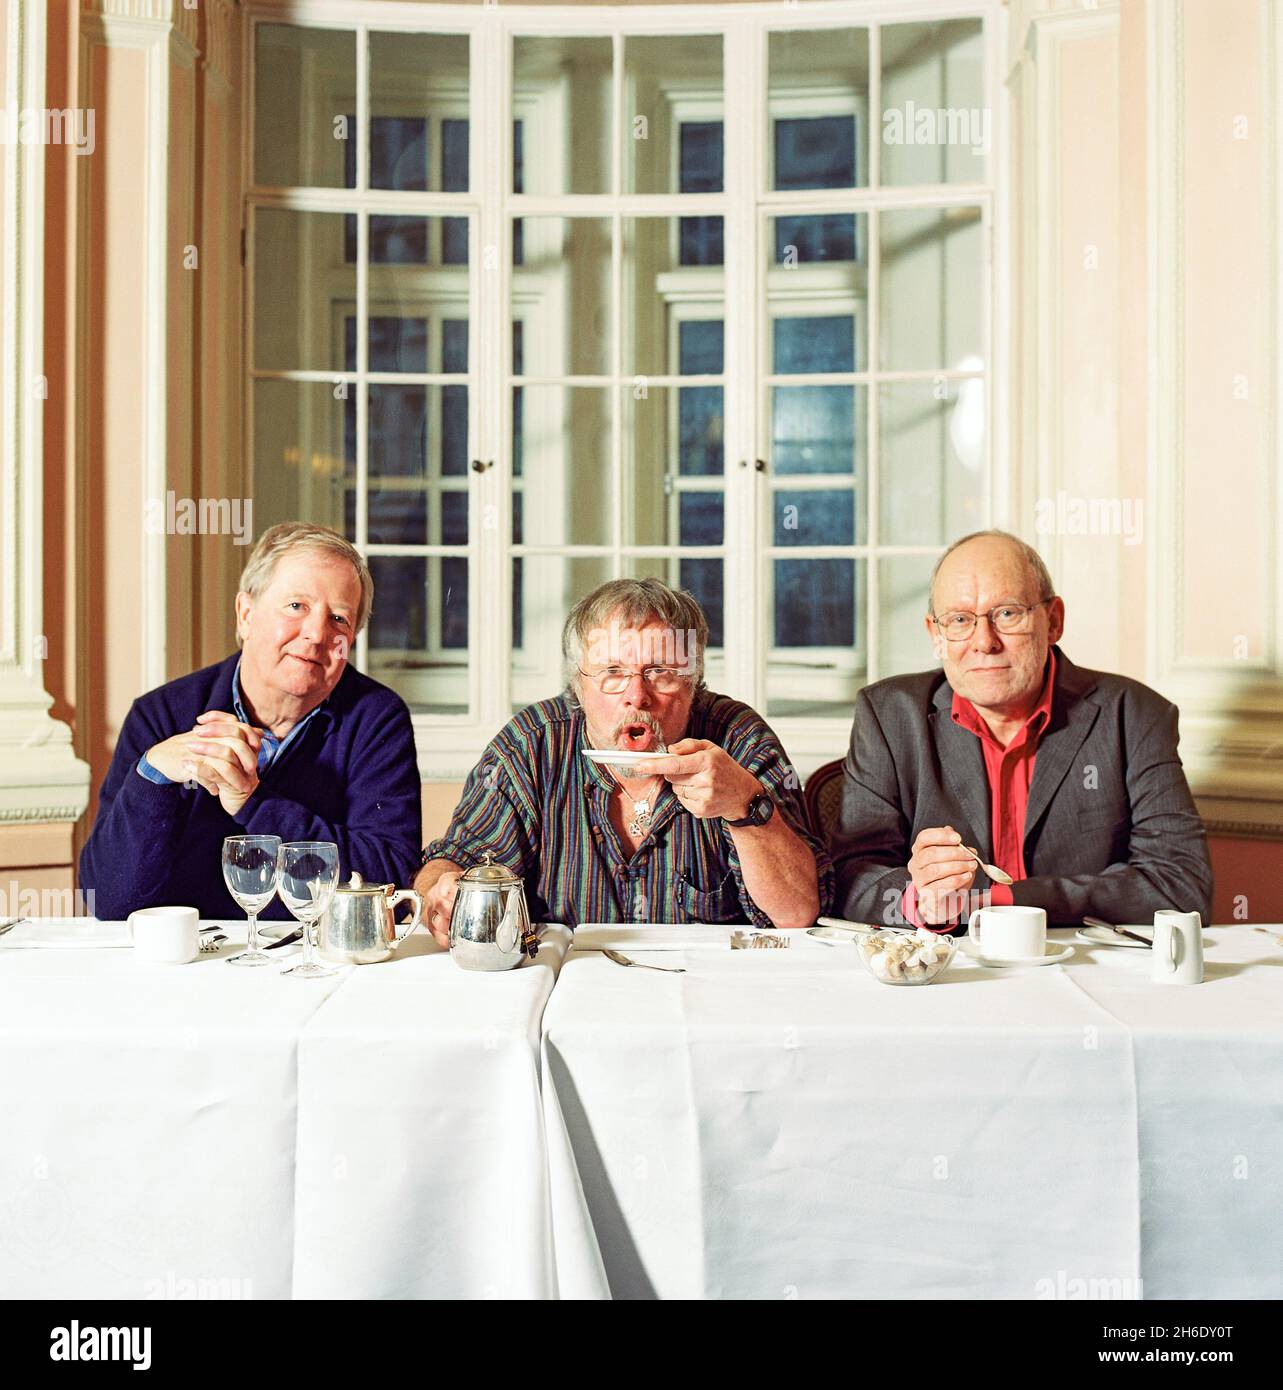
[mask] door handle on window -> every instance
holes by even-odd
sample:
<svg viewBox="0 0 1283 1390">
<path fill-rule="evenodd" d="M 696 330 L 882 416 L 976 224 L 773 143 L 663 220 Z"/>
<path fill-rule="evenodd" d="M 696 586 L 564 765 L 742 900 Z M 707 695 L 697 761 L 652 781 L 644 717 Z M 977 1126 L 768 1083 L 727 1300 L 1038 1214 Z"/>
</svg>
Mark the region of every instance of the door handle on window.
<svg viewBox="0 0 1283 1390">
<path fill-rule="evenodd" d="M 484 461 L 474 458 L 471 462 L 471 466 L 474 471 L 481 473 L 487 470 L 493 466 L 493 460 L 489 461 Z"/>
</svg>

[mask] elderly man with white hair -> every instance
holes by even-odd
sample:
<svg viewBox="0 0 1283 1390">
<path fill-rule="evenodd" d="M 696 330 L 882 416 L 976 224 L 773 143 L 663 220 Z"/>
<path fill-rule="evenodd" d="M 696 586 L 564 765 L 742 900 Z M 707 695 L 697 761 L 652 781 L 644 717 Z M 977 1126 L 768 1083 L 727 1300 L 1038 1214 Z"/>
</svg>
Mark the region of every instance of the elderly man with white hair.
<svg viewBox="0 0 1283 1390">
<path fill-rule="evenodd" d="M 822 849 L 807 828 L 793 771 L 774 733 L 750 707 L 704 688 L 703 669 L 709 627 L 696 599 L 653 578 L 607 582 L 578 602 L 566 621 L 562 642 L 568 684 L 564 693 L 521 710 L 495 737 L 470 775 L 447 831 L 426 847 L 416 886 L 425 897 L 425 919 L 437 940 L 445 945 L 458 879 L 487 852 L 523 879 L 533 920 L 566 922 L 751 923 L 764 927 L 807 927 L 828 907 L 832 871 Z M 591 750 L 625 754 L 618 765 L 583 756 Z M 639 760 L 628 755 L 663 753 L 670 756 Z"/>
<path fill-rule="evenodd" d="M 241 915 L 221 877 L 221 848 L 224 837 L 259 834 L 336 843 L 342 879 L 356 871 L 369 881 L 405 883 L 415 871 L 421 820 L 419 779 L 409 711 L 399 695 L 349 665 L 349 650 L 373 607 L 373 580 L 360 553 L 333 529 L 297 522 L 273 526 L 259 539 L 244 568 L 235 607 L 239 653 L 137 698 L 126 717 L 100 796 L 96 822 L 80 858 L 80 887 L 93 892 L 95 913 L 116 920 L 143 906 L 173 903 L 194 906 L 208 919 Z M 263 915 L 287 916 L 283 906 L 274 902 Z"/>
</svg>

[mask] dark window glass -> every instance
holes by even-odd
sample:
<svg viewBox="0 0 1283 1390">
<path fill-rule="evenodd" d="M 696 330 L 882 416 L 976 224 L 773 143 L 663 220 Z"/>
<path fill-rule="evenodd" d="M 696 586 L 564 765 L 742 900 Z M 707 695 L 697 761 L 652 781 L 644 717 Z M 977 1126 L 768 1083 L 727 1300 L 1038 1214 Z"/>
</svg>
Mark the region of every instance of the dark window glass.
<svg viewBox="0 0 1283 1390">
<path fill-rule="evenodd" d="M 775 185 L 778 190 L 792 190 L 854 187 L 856 180 L 855 157 L 855 120 L 852 115 L 778 120 L 774 124 L 775 156 Z M 849 213 L 779 217 L 775 222 L 776 262 L 853 261 L 857 259 L 855 217 Z"/>
<path fill-rule="evenodd" d="M 370 187 L 403 191 L 428 191 L 427 121 L 423 118 L 388 116 L 372 116 L 370 135 Z M 352 166 L 348 187 L 355 187 L 354 142 L 348 141 L 347 160 Z"/>
<path fill-rule="evenodd" d="M 514 121 L 513 140 L 514 161 L 513 166 L 513 191 L 521 194 L 524 190 L 523 124 L 521 120 Z M 522 219 L 518 218 L 513 221 L 513 266 L 524 265 L 524 251 Z"/>
<path fill-rule="evenodd" d="M 826 490 L 822 491 L 780 491 L 776 493 L 775 512 L 775 545 L 850 545 L 855 543 L 854 493 L 850 490 Z"/>
<path fill-rule="evenodd" d="M 853 647 L 855 637 L 855 560 L 776 560 L 775 566 L 774 621 L 776 646 L 787 648 L 810 647 Z"/>
<path fill-rule="evenodd" d="M 723 424 L 723 387 L 688 387 L 679 390 L 679 471 L 684 475 L 720 475 L 724 469 Z"/>
<path fill-rule="evenodd" d="M 469 121 L 461 119 L 445 119 L 441 123 L 442 157 L 442 190 L 448 192 L 467 192 L 469 187 Z M 466 265 L 468 260 L 468 220 L 461 217 L 447 217 L 442 219 L 442 263 L 449 265 Z"/>
<path fill-rule="evenodd" d="M 427 646 L 426 562 L 423 558 L 371 556 L 368 562 L 375 583 L 376 599 L 370 622 L 370 642 L 375 647 L 403 651 L 421 651 Z"/>
<path fill-rule="evenodd" d="M 724 646 L 724 617 L 723 562 L 718 559 L 683 559 L 679 566 L 679 584 L 694 594 L 703 608 L 710 630 L 709 647 L 720 647 Z"/>
<path fill-rule="evenodd" d="M 683 122 L 680 129 L 679 146 L 679 191 L 683 193 L 721 192 L 723 185 L 724 147 L 722 122 Z M 723 220 L 719 217 L 702 216 L 680 218 L 680 264 L 685 265 L 721 265 L 724 261 Z"/>
<path fill-rule="evenodd" d="M 463 557 L 450 557 L 439 560 L 442 590 L 440 646 L 446 650 L 466 650 L 468 635 L 468 560 Z"/>
<path fill-rule="evenodd" d="M 855 358 L 854 339 L 854 321 L 849 315 L 818 317 L 777 317 L 773 325 L 774 347 L 774 370 L 775 374 L 853 371 Z"/>
<path fill-rule="evenodd" d="M 720 374 L 724 369 L 724 326 L 721 320 L 686 320 L 679 325 L 679 373 L 685 375 L 706 374 Z"/>
<path fill-rule="evenodd" d="M 722 492 L 685 492 L 680 495 L 679 516 L 679 537 L 681 545 L 694 546 L 721 545 L 724 533 L 724 501 Z"/>
</svg>

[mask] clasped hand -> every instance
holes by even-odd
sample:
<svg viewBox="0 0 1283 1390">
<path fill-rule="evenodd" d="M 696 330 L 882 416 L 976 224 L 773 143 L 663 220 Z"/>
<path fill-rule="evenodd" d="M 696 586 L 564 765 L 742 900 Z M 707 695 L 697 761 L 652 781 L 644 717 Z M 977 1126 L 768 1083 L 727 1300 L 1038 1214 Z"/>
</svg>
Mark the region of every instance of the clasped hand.
<svg viewBox="0 0 1283 1390">
<path fill-rule="evenodd" d="M 234 816 L 258 787 L 258 757 L 264 731 L 225 712 L 214 710 L 200 714 L 193 729 L 160 742 L 146 752 L 147 762 L 173 781 L 195 782 L 220 800 L 224 810 Z"/>
<path fill-rule="evenodd" d="M 744 817 L 752 797 L 764 790 L 763 784 L 719 746 L 707 740 L 686 738 L 676 742 L 667 750 L 669 757 L 648 762 L 646 773 L 665 777 L 684 808 L 699 819 L 724 817 L 732 820 Z"/>
</svg>

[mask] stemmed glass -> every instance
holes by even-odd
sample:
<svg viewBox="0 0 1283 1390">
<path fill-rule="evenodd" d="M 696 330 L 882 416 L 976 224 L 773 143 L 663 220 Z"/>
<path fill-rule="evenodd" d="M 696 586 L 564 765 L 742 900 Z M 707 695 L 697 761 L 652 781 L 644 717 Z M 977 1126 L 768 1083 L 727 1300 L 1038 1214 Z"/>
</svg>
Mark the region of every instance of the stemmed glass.
<svg viewBox="0 0 1283 1390">
<path fill-rule="evenodd" d="M 317 978 L 336 974 L 335 969 L 319 964 L 314 957 L 313 929 L 328 907 L 338 882 L 339 864 L 337 845 L 330 842 L 283 842 L 278 853 L 279 872 L 277 890 L 282 901 L 291 913 L 302 924 L 303 961 L 280 973 L 305 978 Z"/>
<path fill-rule="evenodd" d="M 225 837 L 222 848 L 222 871 L 228 891 L 248 917 L 248 943 L 246 951 L 228 958 L 228 964 L 247 966 L 272 965 L 272 958 L 258 947 L 257 917 L 276 892 L 281 838 L 267 834 Z"/>
</svg>

